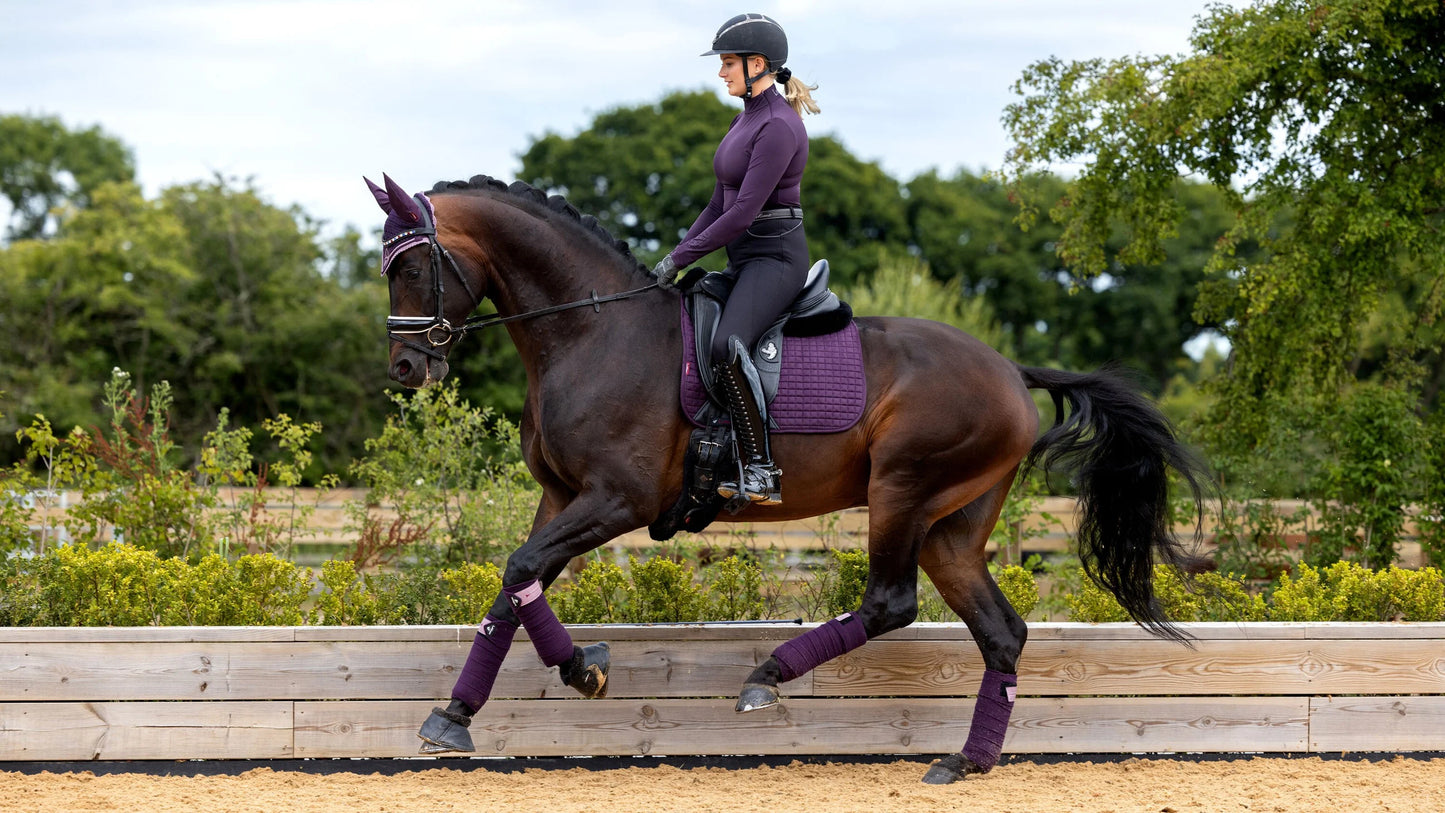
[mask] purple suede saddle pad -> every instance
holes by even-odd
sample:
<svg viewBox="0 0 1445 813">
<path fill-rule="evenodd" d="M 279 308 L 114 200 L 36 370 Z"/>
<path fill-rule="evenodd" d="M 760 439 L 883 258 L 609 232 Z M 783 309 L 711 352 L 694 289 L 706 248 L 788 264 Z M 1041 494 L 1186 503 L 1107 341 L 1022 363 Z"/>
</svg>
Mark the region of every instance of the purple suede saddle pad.
<svg viewBox="0 0 1445 813">
<path fill-rule="evenodd" d="M 768 409 L 777 433 L 830 433 L 844 431 L 857 423 L 865 407 L 866 387 L 859 334 L 856 324 L 850 321 L 843 330 L 822 336 L 796 337 L 789 335 L 783 343 L 783 358 L 777 394 Z M 684 306 L 682 310 L 683 356 L 681 387 L 681 408 L 690 421 L 700 426 L 693 418 L 708 400 L 698 370 L 692 319 Z"/>
</svg>

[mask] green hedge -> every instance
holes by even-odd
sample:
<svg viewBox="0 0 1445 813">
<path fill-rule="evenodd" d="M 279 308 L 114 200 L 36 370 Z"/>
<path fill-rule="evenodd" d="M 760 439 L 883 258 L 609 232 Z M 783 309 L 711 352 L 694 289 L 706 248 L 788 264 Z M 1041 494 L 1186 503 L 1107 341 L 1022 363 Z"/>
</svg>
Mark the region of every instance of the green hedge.
<svg viewBox="0 0 1445 813">
<path fill-rule="evenodd" d="M 1249 593 L 1240 579 L 1215 573 L 1196 575 L 1187 586 L 1174 570 L 1160 565 L 1155 568 L 1155 590 L 1166 613 L 1176 621 L 1339 621 L 1362 622 L 1410 621 L 1445 621 L 1445 581 L 1440 570 L 1432 567 L 1415 570 L 1393 567 L 1375 571 L 1353 563 L 1339 562 L 1320 570 L 1303 563 L 1297 567 L 1293 578 L 1289 573 L 1263 595 Z M 1071 620 L 1089 622 L 1128 621 L 1127 616 L 1111 595 L 1088 582 L 1080 590 L 1066 598 Z"/>
<path fill-rule="evenodd" d="M 37 557 L 0 559 L 0 626 L 305 625 L 475 624 L 484 616 L 502 587 L 498 568 L 490 563 L 361 575 L 350 561 L 329 561 L 317 572 L 269 554 L 249 555 L 232 560 L 213 554 L 191 560 L 170 558 L 127 544 L 113 543 L 97 548 L 66 544 Z M 670 557 L 630 558 L 628 569 L 602 560 L 589 563 L 572 581 L 556 584 L 548 595 L 560 619 L 567 623 L 657 623 L 802 617 L 815 622 L 859 607 L 866 580 L 867 554 L 861 551 L 833 551 L 825 567 L 805 581 L 786 582 L 751 558 L 733 555 L 697 570 Z M 1438 568 L 1370 570 L 1348 562 L 1320 569 L 1303 564 L 1263 595 L 1250 593 L 1238 578 L 1207 572 L 1185 582 L 1170 568 L 1156 567 L 1156 591 L 1167 614 L 1176 621 L 1445 621 L 1445 583 Z M 1070 620 L 1089 622 L 1127 621 L 1127 616 L 1110 594 L 1086 583 L 1066 597 Z M 1036 608 L 1040 594 L 1030 571 L 1013 565 L 993 574 L 1006 598 L 1025 618 Z M 956 620 L 926 580 L 920 587 L 920 621 Z M 784 603 L 779 596 L 790 583 L 801 594 Z"/>
</svg>

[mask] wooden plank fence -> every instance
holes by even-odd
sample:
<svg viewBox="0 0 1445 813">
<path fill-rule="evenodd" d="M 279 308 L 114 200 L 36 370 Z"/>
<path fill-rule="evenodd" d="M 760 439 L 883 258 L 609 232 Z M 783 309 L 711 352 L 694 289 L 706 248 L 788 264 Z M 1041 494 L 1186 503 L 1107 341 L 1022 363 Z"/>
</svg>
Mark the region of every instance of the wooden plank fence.
<svg viewBox="0 0 1445 813">
<path fill-rule="evenodd" d="M 855 508 L 818 518 L 767 523 L 740 523 L 716 522 L 695 538 L 709 545 L 726 548 L 740 546 L 787 551 L 818 551 L 825 547 L 856 548 L 867 543 L 868 509 Z M 361 489 L 337 489 L 321 494 L 312 489 L 266 489 L 266 507 L 271 519 L 282 520 L 298 507 L 311 512 L 297 541 L 305 550 L 294 559 L 313 565 L 342 552 L 356 542 L 356 531 L 348 526 L 347 503 L 362 503 L 367 493 Z M 1067 552 L 1078 524 L 1073 497 L 1048 497 L 1021 522 L 1014 556 Z M 66 509 L 81 499 L 77 493 L 56 494 L 45 511 L 37 511 L 35 531 L 48 524 L 53 536 L 64 531 L 58 526 Z M 1404 527 L 1406 538 L 1401 547 L 1400 565 L 1413 568 L 1425 565 L 1413 514 Z M 645 529 L 623 535 L 607 545 L 617 555 L 657 547 Z M 1308 506 L 1300 500 L 1284 500 L 1273 503 L 1279 514 L 1286 515 Z M 1207 518 L 1203 528 L 1206 548 L 1211 547 L 1217 528 L 1213 517 Z M 385 524 L 397 516 L 389 506 L 372 508 L 373 515 Z M 241 489 L 222 488 L 222 505 L 236 505 Z M 1284 545 L 1297 548 L 1304 540 L 1300 534 L 1281 540 Z M 1179 526 L 1178 532 L 1187 536 L 1194 531 L 1192 526 Z"/>
<path fill-rule="evenodd" d="M 0 628 L 0 761 L 405 757 L 417 754 L 416 730 L 432 706 L 448 696 L 474 635 L 472 627 L 135 628 Z M 1132 624 L 1033 624 L 1020 668 L 1020 694 L 1004 749 L 1009 753 L 1152 753 L 1185 752 L 1318 753 L 1445 750 L 1445 624 L 1189 624 L 1195 649 L 1155 639 Z M 481 756 L 891 754 L 932 754 L 956 751 L 965 740 L 983 666 L 977 648 L 962 625 L 920 624 L 889 634 L 784 686 L 785 701 L 774 709 L 738 716 L 732 703 L 744 677 L 778 644 L 805 629 L 793 624 L 572 627 L 577 641 L 609 640 L 614 657 L 607 698 L 583 701 L 542 667 L 522 631 L 472 732 Z"/>
</svg>

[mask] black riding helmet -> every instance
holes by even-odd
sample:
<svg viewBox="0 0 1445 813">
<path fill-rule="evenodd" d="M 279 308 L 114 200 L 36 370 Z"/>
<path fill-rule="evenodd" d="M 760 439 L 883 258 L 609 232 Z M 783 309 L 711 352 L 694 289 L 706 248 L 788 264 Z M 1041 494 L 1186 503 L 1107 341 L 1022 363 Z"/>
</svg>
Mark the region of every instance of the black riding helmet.
<svg viewBox="0 0 1445 813">
<path fill-rule="evenodd" d="M 786 34 L 778 23 L 766 15 L 754 13 L 736 15 L 724 23 L 718 30 L 712 42 L 712 49 L 699 56 L 707 56 L 733 53 L 745 58 L 754 54 L 763 56 L 768 62 L 767 72 L 775 72 L 782 68 L 788 57 L 788 46 Z M 745 98 L 751 98 L 754 77 L 749 74 L 745 60 L 743 70 L 746 89 Z"/>
</svg>

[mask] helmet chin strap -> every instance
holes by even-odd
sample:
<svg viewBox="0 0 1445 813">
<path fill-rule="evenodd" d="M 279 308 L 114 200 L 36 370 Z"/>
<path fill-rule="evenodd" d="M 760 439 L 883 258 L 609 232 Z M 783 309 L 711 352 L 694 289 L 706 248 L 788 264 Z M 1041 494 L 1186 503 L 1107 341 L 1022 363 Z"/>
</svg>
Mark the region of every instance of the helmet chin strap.
<svg viewBox="0 0 1445 813">
<path fill-rule="evenodd" d="M 761 74 L 757 75 L 756 77 L 751 75 L 748 68 L 748 64 L 750 57 L 743 59 L 742 64 L 743 75 L 745 83 L 745 93 L 743 97 L 746 101 L 753 97 L 753 92 L 752 88 L 754 81 L 768 75 L 766 70 Z"/>
</svg>

